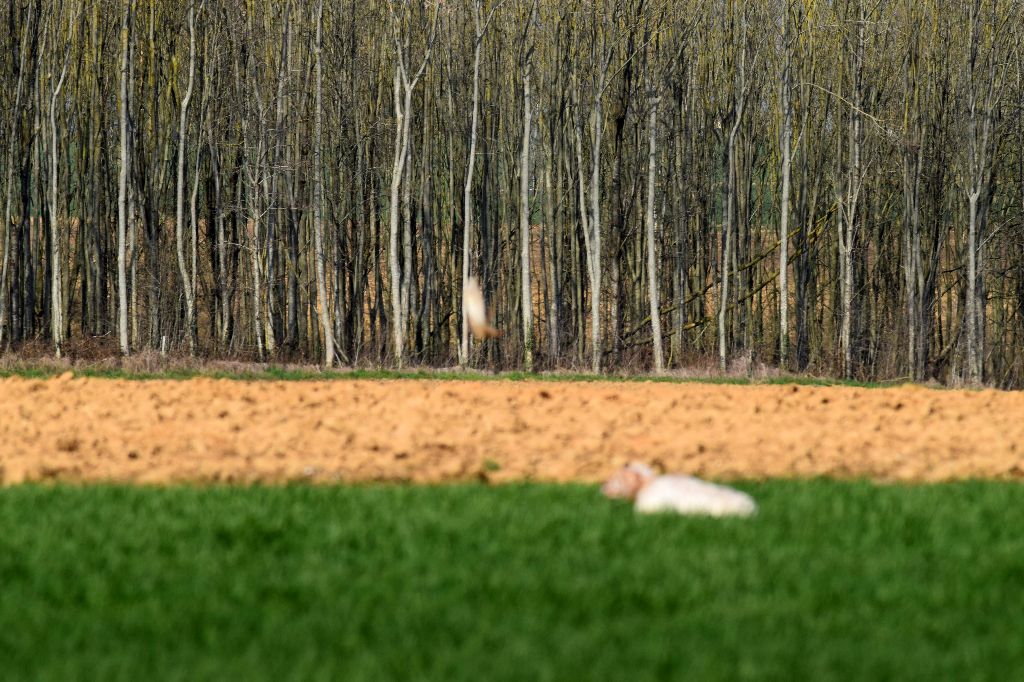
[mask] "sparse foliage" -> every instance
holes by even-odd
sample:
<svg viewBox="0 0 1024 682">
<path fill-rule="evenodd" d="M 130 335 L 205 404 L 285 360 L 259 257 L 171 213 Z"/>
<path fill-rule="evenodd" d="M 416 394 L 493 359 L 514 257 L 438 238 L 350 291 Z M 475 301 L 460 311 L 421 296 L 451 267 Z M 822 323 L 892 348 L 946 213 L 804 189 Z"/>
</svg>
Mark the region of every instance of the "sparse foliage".
<svg viewBox="0 0 1024 682">
<path fill-rule="evenodd" d="M 324 0 L 313 3 L 209 0 L 13 0 L 0 15 L 0 202 L 0 345 L 14 348 L 42 338 L 59 354 L 69 339 L 107 339 L 124 353 L 165 346 L 204 355 L 400 365 L 471 365 L 501 368 L 667 369 L 714 358 L 723 369 L 756 362 L 860 378 L 932 379 L 1024 385 L 1024 18 L 1013 0 L 867 2 L 602 0 Z M 475 276 L 505 335 L 470 345 L 461 292 Z"/>
</svg>

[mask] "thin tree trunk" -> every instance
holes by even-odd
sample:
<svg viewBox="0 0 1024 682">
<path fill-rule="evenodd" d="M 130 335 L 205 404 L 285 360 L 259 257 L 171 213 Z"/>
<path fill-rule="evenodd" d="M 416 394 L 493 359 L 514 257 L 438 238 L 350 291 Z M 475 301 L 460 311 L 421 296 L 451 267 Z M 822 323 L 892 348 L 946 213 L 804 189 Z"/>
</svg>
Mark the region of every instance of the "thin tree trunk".
<svg viewBox="0 0 1024 682">
<path fill-rule="evenodd" d="M 583 234 L 586 265 L 589 274 L 591 269 L 590 224 L 585 171 L 584 165 L 582 137 L 578 120 L 572 122 L 575 153 L 577 163 L 578 211 L 580 224 Z M 578 242 L 578 237 L 574 235 L 571 241 L 574 253 L 573 263 L 576 300 L 574 301 L 577 325 L 577 359 L 582 363 L 584 355 L 585 328 L 582 274 L 579 273 Z M 579 109 L 578 97 L 573 89 L 575 109 Z"/>
<path fill-rule="evenodd" d="M 400 319 L 403 335 L 409 332 L 409 321 L 411 317 L 412 291 L 416 276 L 414 269 L 415 247 L 412 241 L 412 202 L 411 195 L 413 174 L 412 161 L 411 127 L 412 87 L 406 87 L 405 91 L 403 147 L 407 157 L 404 164 L 404 182 L 402 196 L 402 253 L 404 260 L 401 284 Z M 406 343 L 405 352 L 410 344 Z"/>
<path fill-rule="evenodd" d="M 314 151 L 314 229 L 317 289 L 320 326 L 324 337 L 324 365 L 329 368 L 333 364 L 335 352 L 335 342 L 332 324 L 329 318 L 329 311 L 325 272 L 325 258 L 323 238 L 324 193 L 323 188 L 322 143 L 322 46 L 323 0 L 318 1 L 315 55 L 316 69 Z"/>
<path fill-rule="evenodd" d="M 71 50 L 69 43 L 60 76 L 51 96 L 49 111 L 49 123 L 51 138 L 50 157 L 51 174 L 50 189 L 50 258 L 51 332 L 57 359 L 62 356 L 64 336 L 64 325 L 63 282 L 61 264 L 61 250 L 62 236 L 60 228 L 58 205 L 58 138 L 56 118 L 57 103 L 66 78 Z"/>
<path fill-rule="evenodd" d="M 972 190 L 968 196 L 969 225 L 966 248 L 968 257 L 967 272 L 966 314 L 968 381 L 974 385 L 981 380 L 978 323 L 977 288 L 978 272 L 978 207 L 980 191 Z"/>
<path fill-rule="evenodd" d="M 391 275 L 392 329 L 396 364 L 400 368 L 404 365 L 405 345 L 405 332 L 408 319 L 412 279 L 412 261 L 411 216 L 408 198 L 410 189 L 407 182 L 402 244 L 403 254 L 399 253 L 399 191 L 406 169 L 410 138 L 412 93 L 430 61 L 436 31 L 439 7 L 435 9 L 426 50 L 417 72 L 410 79 L 406 61 L 406 53 L 400 38 L 400 20 L 392 14 L 393 37 L 396 50 L 396 61 L 393 90 L 396 129 L 389 212 L 390 226 L 390 247 L 389 260 Z M 404 256 L 405 272 L 400 272 L 400 255 Z M 404 91 L 404 104 L 401 96 Z"/>
<path fill-rule="evenodd" d="M 120 94 L 120 166 L 118 186 L 118 223 L 117 246 L 118 306 L 118 331 L 120 352 L 125 356 L 129 355 L 128 302 L 126 258 L 126 249 L 129 153 L 128 136 L 128 85 L 129 51 L 131 28 L 131 16 L 133 0 L 126 0 L 121 29 L 122 50 Z"/>
<path fill-rule="evenodd" d="M 859 197 L 862 179 L 861 160 L 862 71 L 864 52 L 864 35 L 866 18 L 862 6 L 858 15 L 857 34 L 852 77 L 853 87 L 849 128 L 849 151 L 845 198 L 843 202 L 843 220 L 840 227 L 841 288 L 842 310 L 840 340 L 843 356 L 843 377 L 850 380 L 853 375 L 852 333 L 853 313 L 854 267 L 853 251 L 856 231 Z"/>
<path fill-rule="evenodd" d="M 779 363 L 784 369 L 787 365 L 789 350 L 789 314 L 788 307 L 789 299 L 788 261 L 791 170 L 792 110 L 790 99 L 791 50 L 790 41 L 790 10 L 787 1 L 783 41 L 786 54 L 781 87 L 781 101 L 783 124 L 781 144 L 782 160 L 782 184 L 780 202 L 780 219 L 779 236 L 780 242 L 779 267 Z"/>
<path fill-rule="evenodd" d="M 648 157 L 646 223 L 646 247 L 650 311 L 655 372 L 659 374 L 664 373 L 664 365 L 659 290 L 659 280 L 657 264 L 656 245 L 655 195 L 656 187 L 656 154 L 657 110 L 659 97 L 651 97 L 648 127 L 649 146 Z"/>
<path fill-rule="evenodd" d="M 11 227 L 14 190 L 14 155 L 17 142 L 17 133 L 21 113 L 22 93 L 25 77 L 29 28 L 33 21 L 35 5 L 30 4 L 27 18 L 22 30 L 23 34 L 19 51 L 18 76 L 13 107 L 10 112 L 10 131 L 7 143 L 5 166 L 6 173 L 5 190 L 5 207 L 3 218 L 2 266 L 0 264 L 0 347 L 2 349 L 7 320 L 8 306 L 8 279 L 11 256 Z M 23 214 L 27 213 L 29 207 L 25 204 L 22 208 Z"/>
<path fill-rule="evenodd" d="M 392 317 L 391 322 L 394 358 L 398 368 L 402 368 L 404 356 L 404 328 L 402 323 L 399 224 L 399 192 L 406 156 L 404 128 L 404 114 L 401 103 L 401 78 L 400 71 L 403 67 L 399 63 L 396 67 L 393 88 L 396 128 L 395 132 L 394 151 L 390 192 L 389 217 L 389 248 L 390 286 Z"/>
<path fill-rule="evenodd" d="M 193 332 L 194 308 L 194 291 L 193 280 L 194 272 L 191 276 L 186 265 L 184 247 L 185 159 L 187 148 L 186 132 L 188 111 L 193 92 L 195 68 L 195 0 L 190 0 L 188 12 L 189 40 L 189 69 L 188 84 L 182 101 L 179 120 L 176 195 L 176 220 L 175 225 L 177 258 L 186 302 L 186 324 L 188 331 L 189 352 L 194 355 L 196 349 L 195 336 Z"/>
<path fill-rule="evenodd" d="M 475 33 L 474 40 L 473 85 L 471 123 L 469 146 L 463 201 L 463 207 L 462 280 L 461 292 L 465 292 L 470 274 L 470 242 L 473 223 L 473 210 L 471 193 L 474 174 L 477 138 L 479 99 L 480 51 L 484 33 L 484 27 L 481 22 L 479 0 L 474 0 L 473 8 Z M 459 366 L 464 367 L 469 363 L 470 347 L 470 338 L 465 306 L 461 307 L 461 334 L 459 350 Z"/>
<path fill-rule="evenodd" d="M 555 221 L 554 201 L 552 192 L 551 171 L 550 165 L 556 162 L 549 156 L 544 178 L 545 182 L 545 199 L 546 225 L 550 241 L 547 272 L 550 294 L 550 308 L 548 314 L 548 339 L 549 351 L 552 363 L 558 363 L 559 341 L 560 297 L 559 293 L 560 279 L 559 260 L 557 250 L 557 244 L 559 240 L 558 230 Z"/>
<path fill-rule="evenodd" d="M 603 128 L 602 111 L 602 96 L 604 79 L 602 74 L 601 81 L 596 90 L 591 123 L 592 149 L 592 170 L 590 186 L 591 215 L 589 220 L 590 236 L 588 247 L 588 261 L 590 273 L 591 299 L 591 328 L 592 372 L 600 373 L 602 347 L 602 338 L 600 320 L 601 280 L 600 178 L 600 157 Z"/>
<path fill-rule="evenodd" d="M 192 313 L 187 320 L 189 337 L 192 348 L 196 347 L 198 340 L 198 332 L 197 317 L 195 311 L 198 287 L 198 231 L 197 204 L 199 184 L 199 176 L 201 152 L 201 146 L 196 144 L 196 151 L 191 192 L 189 202 L 189 231 L 191 267 L 190 271 L 191 297 L 193 302 Z"/>
<path fill-rule="evenodd" d="M 723 192 L 723 224 L 722 229 L 724 237 L 720 270 L 720 295 L 718 317 L 718 350 L 720 371 L 724 373 L 727 369 L 726 323 L 729 298 L 729 287 L 732 246 L 732 216 L 734 135 L 730 132 L 726 156 L 725 185 Z"/>
<path fill-rule="evenodd" d="M 530 65 L 528 62 L 524 67 L 523 83 L 524 97 L 522 151 L 520 165 L 519 212 L 519 223 L 521 243 L 521 271 L 523 354 L 524 367 L 527 372 L 533 372 L 533 336 L 530 256 L 531 241 L 530 236 L 529 196 L 531 113 Z"/>
<path fill-rule="evenodd" d="M 720 370 L 724 373 L 727 369 L 727 330 L 726 325 L 729 302 L 729 290 L 730 268 L 734 273 L 738 290 L 739 283 L 738 270 L 733 236 L 735 219 L 735 199 L 738 176 L 736 153 L 736 141 L 743 119 L 746 101 L 746 16 L 740 19 L 741 40 L 737 79 L 734 84 L 733 121 L 728 133 L 726 153 L 726 164 L 723 203 L 723 232 L 725 238 L 721 263 L 721 295 L 718 314 L 718 346 Z M 736 310 L 739 305 L 734 305 L 734 323 Z"/>
</svg>

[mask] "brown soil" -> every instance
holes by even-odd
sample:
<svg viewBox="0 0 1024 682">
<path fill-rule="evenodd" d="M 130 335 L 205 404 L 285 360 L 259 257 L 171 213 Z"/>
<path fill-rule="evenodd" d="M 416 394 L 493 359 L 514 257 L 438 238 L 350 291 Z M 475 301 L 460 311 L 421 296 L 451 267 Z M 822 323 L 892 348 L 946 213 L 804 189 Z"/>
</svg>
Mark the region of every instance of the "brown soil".
<svg viewBox="0 0 1024 682">
<path fill-rule="evenodd" d="M 932 481 L 973 477 L 1024 478 L 1024 393 L 941 391 L 918 388 L 871 389 L 782 386 L 723 386 L 694 384 L 419 381 L 247 382 L 199 379 L 186 381 L 127 381 L 65 377 L 50 380 L 0 379 L 0 481 L 10 484 L 29 480 L 164 482 L 346 481 L 567 480 L 597 481 L 629 459 L 645 460 L 672 470 L 721 479 L 819 476 Z"/>
</svg>

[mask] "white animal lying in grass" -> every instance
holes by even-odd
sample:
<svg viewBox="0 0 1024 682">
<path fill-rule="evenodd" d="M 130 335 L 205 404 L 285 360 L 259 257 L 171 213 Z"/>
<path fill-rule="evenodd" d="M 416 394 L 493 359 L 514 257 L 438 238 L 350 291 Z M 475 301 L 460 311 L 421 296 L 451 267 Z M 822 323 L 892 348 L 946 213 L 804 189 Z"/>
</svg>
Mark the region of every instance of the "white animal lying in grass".
<svg viewBox="0 0 1024 682">
<path fill-rule="evenodd" d="M 630 463 L 613 475 L 601 488 L 602 493 L 609 498 L 635 499 L 635 510 L 640 513 L 674 512 L 689 515 L 704 515 L 716 517 L 731 516 L 748 516 L 754 514 L 757 508 L 754 501 L 749 495 L 734 489 L 704 481 L 690 476 L 673 474 L 659 476 L 648 466 L 638 463 Z"/>
</svg>

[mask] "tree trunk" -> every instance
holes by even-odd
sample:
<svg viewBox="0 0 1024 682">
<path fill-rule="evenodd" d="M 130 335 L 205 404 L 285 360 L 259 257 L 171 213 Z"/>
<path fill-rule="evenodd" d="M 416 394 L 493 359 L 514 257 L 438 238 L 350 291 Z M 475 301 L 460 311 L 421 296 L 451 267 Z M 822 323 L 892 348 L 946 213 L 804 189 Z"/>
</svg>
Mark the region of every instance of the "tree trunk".
<svg viewBox="0 0 1024 682">
<path fill-rule="evenodd" d="M 601 371 L 602 339 L 600 319 L 601 289 L 601 249 L 600 194 L 600 168 L 601 142 L 603 130 L 602 107 L 603 77 L 595 93 L 591 124 L 592 148 L 592 166 L 590 186 L 591 213 L 589 222 L 588 267 L 590 274 L 591 302 L 591 344 L 592 358 L 591 369 L 595 374 Z"/>
<path fill-rule="evenodd" d="M 664 370 L 664 365 L 659 290 L 659 279 L 657 266 L 655 204 L 656 176 L 656 145 L 658 96 L 653 96 L 650 101 L 650 108 L 648 126 L 649 147 L 648 156 L 646 223 L 646 247 L 650 312 L 655 372 L 661 374 Z"/>
<path fill-rule="evenodd" d="M 978 295 L 977 283 L 978 279 L 978 212 L 979 192 L 971 191 L 968 196 L 969 223 L 966 247 L 967 252 L 966 319 L 967 345 L 967 369 L 968 381 L 973 384 L 979 383 L 981 379 L 981 358 L 980 353 L 978 307 L 977 301 Z"/>
<path fill-rule="evenodd" d="M 463 199 L 463 230 L 461 292 L 465 291 L 470 275 L 470 243 L 473 221 L 473 209 L 471 197 L 476 152 L 479 100 L 480 53 L 485 27 L 481 22 L 479 0 L 474 0 L 473 10 L 474 26 L 473 87 L 470 139 Z M 461 307 L 461 334 L 459 350 L 459 366 L 464 367 L 469 363 L 470 345 L 470 338 L 465 306 Z"/>
<path fill-rule="evenodd" d="M 128 138 L 128 74 L 130 46 L 132 0 L 126 0 L 121 29 L 122 53 L 121 57 L 120 92 L 120 164 L 118 186 L 118 223 L 117 246 L 118 306 L 118 331 L 120 352 L 125 356 L 129 355 L 128 305 L 126 251 L 129 153 Z"/>
<path fill-rule="evenodd" d="M 196 348 L 196 341 L 194 333 L 194 288 L 193 279 L 194 273 L 190 274 L 185 260 L 184 227 L 185 160 L 187 149 L 187 140 L 186 135 L 188 111 L 193 92 L 195 68 L 195 0 L 190 0 L 188 12 L 189 40 L 189 70 L 188 83 L 181 105 L 178 134 L 177 176 L 176 193 L 176 217 L 175 226 L 177 258 L 186 304 L 186 324 L 188 331 L 189 352 L 194 355 Z"/>
<path fill-rule="evenodd" d="M 780 217 L 779 238 L 780 242 L 779 263 L 779 365 L 784 369 L 787 365 L 789 350 L 789 282 L 788 278 L 789 244 L 788 236 L 789 230 L 791 167 L 792 113 L 790 86 L 791 63 L 790 50 L 790 10 L 787 2 L 783 38 L 785 58 L 781 88 L 781 100 L 783 127 L 781 140 L 782 166 L 782 182 L 780 202 Z"/>
<path fill-rule="evenodd" d="M 329 368 L 333 365 L 335 353 L 335 342 L 332 324 L 329 318 L 329 311 L 325 272 L 325 261 L 323 229 L 324 200 L 322 154 L 322 46 L 323 0 L 319 0 L 317 11 L 316 43 L 315 48 L 316 71 L 314 149 L 314 226 L 316 282 L 317 288 L 319 319 L 322 333 L 324 337 L 324 366 Z"/>
<path fill-rule="evenodd" d="M 18 74 L 13 107 L 10 112 L 10 131 L 7 141 L 6 158 L 4 167 L 6 172 L 5 191 L 5 208 L 3 216 L 2 263 L 0 265 L 0 349 L 2 349 L 7 322 L 9 293 L 8 288 L 8 279 L 11 256 L 11 229 L 14 192 L 14 156 L 17 143 L 17 132 L 20 121 L 23 89 L 25 74 L 29 28 L 33 21 L 35 5 L 30 5 L 27 19 L 22 28 L 23 33 L 19 51 Z M 28 212 L 28 204 L 22 206 L 23 215 Z"/>
<path fill-rule="evenodd" d="M 852 330 L 853 318 L 854 264 L 853 256 L 855 241 L 859 198 L 862 179 L 861 160 L 862 72 L 865 40 L 864 36 L 866 16 L 861 6 L 857 22 L 857 41 L 853 58 L 853 92 L 851 98 L 850 122 L 848 127 L 849 145 L 845 196 L 843 200 L 843 219 L 840 224 L 841 287 L 842 309 L 840 340 L 843 356 L 843 377 L 850 380 L 853 376 Z"/>
<path fill-rule="evenodd" d="M 50 221 L 50 286 L 51 308 L 50 312 L 52 337 L 56 357 L 61 358 L 64 338 L 64 320 L 63 283 L 61 262 L 61 245 L 62 241 L 58 205 L 58 137 L 56 115 L 57 103 L 66 78 L 71 50 L 69 43 L 60 76 L 51 96 L 49 111 L 49 125 L 51 137 L 50 156 L 50 172 L 51 170 L 49 215 Z"/>
<path fill-rule="evenodd" d="M 524 100 L 522 146 L 520 165 L 519 211 L 519 224 L 521 244 L 521 272 L 523 355 L 524 368 L 528 372 L 533 372 L 533 336 L 530 255 L 531 242 L 530 232 L 529 197 L 531 113 L 530 65 L 528 62 L 524 67 L 523 84 Z"/>
<path fill-rule="evenodd" d="M 406 156 L 404 129 L 404 114 L 401 102 L 401 78 L 400 71 L 403 67 L 399 63 L 396 67 L 393 88 L 396 130 L 395 130 L 394 153 L 390 191 L 389 218 L 389 254 L 391 306 L 392 310 L 391 320 L 394 360 L 399 369 L 403 366 L 404 352 L 404 329 L 402 319 L 401 292 L 401 279 L 399 242 L 399 192 Z"/>
<path fill-rule="evenodd" d="M 720 295 L 718 315 L 718 343 L 719 369 L 723 374 L 728 370 L 727 339 L 727 314 L 729 299 L 729 287 L 731 260 L 732 251 L 734 247 L 732 243 L 732 228 L 734 135 L 730 133 L 728 138 L 726 154 L 725 180 L 723 192 L 723 218 L 722 231 L 724 235 L 724 240 L 720 265 Z"/>
</svg>

